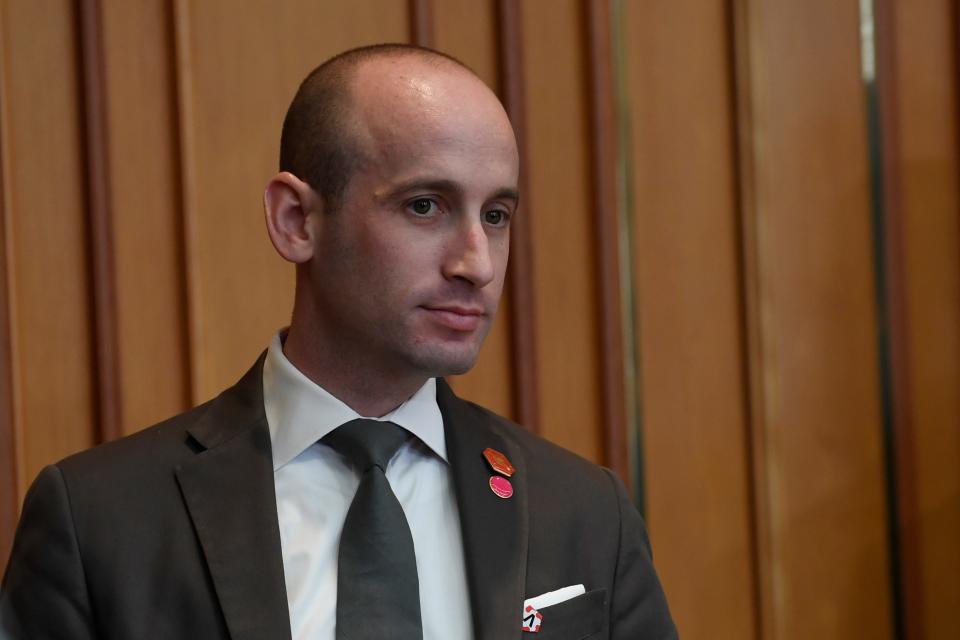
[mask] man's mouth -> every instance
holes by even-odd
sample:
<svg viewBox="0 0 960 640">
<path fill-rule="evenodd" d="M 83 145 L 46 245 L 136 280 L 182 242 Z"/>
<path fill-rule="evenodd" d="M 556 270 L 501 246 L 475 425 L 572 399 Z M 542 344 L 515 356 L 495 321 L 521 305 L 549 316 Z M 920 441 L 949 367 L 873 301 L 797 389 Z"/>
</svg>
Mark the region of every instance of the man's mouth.
<svg viewBox="0 0 960 640">
<path fill-rule="evenodd" d="M 444 326 L 455 331 L 470 332 L 476 330 L 480 325 L 485 315 L 483 309 L 479 307 L 455 305 L 432 305 L 423 307 L 435 321 Z"/>
</svg>

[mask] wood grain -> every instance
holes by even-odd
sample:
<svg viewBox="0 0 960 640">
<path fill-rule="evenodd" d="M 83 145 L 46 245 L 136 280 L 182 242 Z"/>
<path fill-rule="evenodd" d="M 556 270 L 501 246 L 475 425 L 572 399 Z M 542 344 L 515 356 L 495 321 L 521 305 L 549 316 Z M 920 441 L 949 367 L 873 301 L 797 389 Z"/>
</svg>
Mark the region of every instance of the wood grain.
<svg viewBox="0 0 960 640">
<path fill-rule="evenodd" d="M 682 638 L 760 638 L 755 622 L 756 597 L 744 359 L 735 140 L 728 16 L 720 4 L 707 10 L 697 1 L 666 3 L 632 3 L 624 5 L 625 57 L 631 156 L 633 270 L 636 300 L 636 330 L 640 368 L 639 381 L 647 514 L 657 564 Z"/>
<path fill-rule="evenodd" d="M 10 161 L 5 183 L 10 253 L 6 259 L 15 266 L 10 287 L 17 399 L 22 429 L 17 435 L 23 463 L 19 469 L 21 498 L 28 484 L 43 466 L 94 443 L 95 404 L 92 312 L 84 185 L 80 82 L 77 71 L 77 19 L 73 3 L 65 1 L 42 5 L 24 0 L 10 0 L 4 3 L 5 100 L 5 143 Z"/>
<path fill-rule="evenodd" d="M 570 0 L 559 2 L 539 0 L 521 3 L 527 119 L 528 188 L 534 203 L 536 215 L 531 216 L 535 286 L 532 299 L 522 303 L 532 306 L 536 321 L 536 353 L 539 376 L 541 434 L 591 460 L 603 461 L 601 367 L 599 352 L 600 334 L 596 304 L 597 260 L 593 239 L 587 66 L 588 56 L 582 39 L 581 4 Z M 557 42 L 569 43 L 558 48 Z"/>
<path fill-rule="evenodd" d="M 19 509 L 18 486 L 19 470 L 22 466 L 22 456 L 18 455 L 17 434 L 23 430 L 15 403 L 15 364 L 11 300 L 14 277 L 11 257 L 13 250 L 10 234 L 11 218 L 11 208 L 8 185 L 9 181 L 10 159 L 7 147 L 8 138 L 6 97 L 8 93 L 6 68 L 8 60 L 0 48 L 0 470 L 0 529 L 0 575 L 4 570 L 11 546 Z M 0 35 L 6 32 L 5 8 L 0 4 Z"/>
<path fill-rule="evenodd" d="M 178 190 L 180 215 L 179 226 L 182 261 L 183 313 L 187 346 L 187 367 L 185 373 L 189 391 L 188 405 L 197 405 L 207 394 L 203 386 L 205 355 L 201 341 L 202 322 L 199 254 L 196 149 L 196 139 L 193 126 L 195 107 L 192 22 L 189 3 L 184 0 L 172 0 L 174 63 L 174 73 L 176 80 L 176 103 Z"/>
<path fill-rule="evenodd" d="M 879 150 L 879 202 L 873 202 L 881 217 L 879 223 L 881 276 L 883 285 L 881 319 L 884 324 L 886 363 L 886 410 L 891 433 L 887 437 L 888 461 L 887 478 L 890 500 L 891 553 L 894 623 L 896 636 L 909 640 L 925 638 L 923 623 L 923 600 L 919 536 L 919 515 L 916 484 L 916 436 L 912 413 L 912 374 L 904 261 L 904 211 L 901 166 L 899 84 L 901 75 L 897 58 L 897 30 L 892 2 L 878 0 L 874 5 L 875 80 L 876 122 Z"/>
<path fill-rule="evenodd" d="M 439 50 L 452 55 L 466 64 L 494 91 L 498 91 L 501 84 L 499 65 L 500 60 L 498 15 L 495 2 L 477 2 L 473 0 L 446 0 L 433 3 L 433 22 L 435 30 L 434 46 Z"/>
<path fill-rule="evenodd" d="M 613 74 L 614 55 L 611 30 L 612 20 L 610 1 L 604 0 L 586 3 L 586 25 L 589 53 L 592 188 L 598 279 L 596 286 L 600 319 L 600 342 L 598 346 L 601 357 L 603 458 L 604 463 L 628 483 L 630 473 L 627 445 L 627 407 L 625 383 L 620 237 L 629 231 L 621 228 L 618 195 L 619 155 L 618 151 L 616 98 Z"/>
<path fill-rule="evenodd" d="M 878 341 L 868 176 L 864 92 L 860 74 L 860 46 L 851 35 L 859 31 L 858 6 L 826 2 L 796 3 L 778 1 L 746 5 L 748 108 L 753 135 L 743 153 L 751 155 L 752 189 L 748 236 L 753 238 L 756 301 L 751 326 L 758 331 L 753 394 L 764 397 L 753 423 L 762 430 L 763 504 L 759 511 L 769 518 L 767 581 L 771 590 L 763 616 L 771 638 L 891 638 L 892 618 L 879 384 Z"/>
<path fill-rule="evenodd" d="M 410 8 L 410 41 L 414 44 L 428 48 L 434 46 L 434 9 L 432 0 L 409 0 Z"/>
<path fill-rule="evenodd" d="M 774 639 L 776 616 L 773 522 L 766 424 L 768 398 L 764 397 L 763 338 L 761 308 L 761 278 L 759 266 L 760 249 L 758 242 L 755 139 L 760 133 L 754 130 L 751 27 L 749 4 L 744 0 L 733 0 L 729 9 L 730 49 L 734 59 L 732 74 L 734 87 L 735 123 L 735 156 L 737 175 L 737 203 L 739 208 L 741 305 L 745 346 L 743 366 L 748 428 L 748 482 L 750 486 L 755 596 L 754 618 L 757 637 Z"/>
<path fill-rule="evenodd" d="M 916 475 L 907 517 L 915 518 L 916 543 L 911 560 L 917 562 L 922 600 L 917 609 L 906 613 L 918 615 L 922 637 L 940 640 L 952 637 L 960 627 L 960 396 L 956 393 L 960 385 L 960 164 L 957 81 L 958 74 L 956 4 L 947 0 L 924 0 L 910 3 L 890 3 L 891 14 L 896 26 L 896 65 L 899 71 L 894 99 L 898 113 L 898 154 L 894 159 L 901 187 L 900 239 L 903 296 L 901 300 L 905 321 L 904 350 L 908 356 L 909 423 L 912 427 L 914 459 L 910 464 Z"/>
<path fill-rule="evenodd" d="M 89 228 L 93 302 L 94 345 L 96 378 L 96 413 L 97 439 L 102 442 L 115 439 L 121 435 L 122 389 L 119 362 L 116 281 L 114 264 L 113 215 L 107 108 L 102 16 L 99 0 L 78 3 L 82 80 L 83 122 L 85 161 L 85 175 Z"/>
<path fill-rule="evenodd" d="M 133 3 L 104 3 L 103 8 L 107 119 L 109 126 L 110 184 L 114 215 L 112 219 L 117 303 L 117 335 L 123 396 L 121 421 L 123 433 L 130 433 L 187 408 L 190 396 L 185 271 L 181 218 L 176 101 L 176 81 L 173 74 L 174 42 L 171 6 L 162 0 Z"/>
</svg>

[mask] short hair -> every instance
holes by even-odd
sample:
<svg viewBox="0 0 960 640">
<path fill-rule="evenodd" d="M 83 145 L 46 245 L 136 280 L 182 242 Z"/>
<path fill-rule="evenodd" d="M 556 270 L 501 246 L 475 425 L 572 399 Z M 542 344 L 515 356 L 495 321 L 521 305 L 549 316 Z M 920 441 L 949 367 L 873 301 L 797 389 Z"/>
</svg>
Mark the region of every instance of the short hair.
<svg viewBox="0 0 960 640">
<path fill-rule="evenodd" d="M 351 107 L 351 82 L 354 72 L 361 63 L 374 58 L 414 56 L 437 63 L 452 63 L 474 75 L 470 68 L 452 56 L 427 48 L 409 44 L 387 43 L 359 47 L 341 53 L 325 61 L 308 74 L 301 84 L 288 109 L 282 125 L 280 148 L 279 169 L 294 174 L 318 192 L 323 200 L 325 210 L 332 212 L 338 210 L 342 204 L 342 198 L 352 176 L 363 159 L 363 149 L 353 133 L 347 116 Z"/>
</svg>

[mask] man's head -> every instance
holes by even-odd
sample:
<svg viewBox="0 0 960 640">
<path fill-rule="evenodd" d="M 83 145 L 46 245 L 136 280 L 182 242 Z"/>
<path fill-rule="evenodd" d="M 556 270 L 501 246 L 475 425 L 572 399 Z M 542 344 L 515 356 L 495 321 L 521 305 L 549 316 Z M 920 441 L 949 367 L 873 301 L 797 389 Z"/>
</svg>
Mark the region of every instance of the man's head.
<svg viewBox="0 0 960 640">
<path fill-rule="evenodd" d="M 509 223 L 517 204 L 518 156 L 512 128 L 496 96 L 467 68 L 448 57 L 420 48 L 392 45 L 355 50 L 332 59 L 313 72 L 301 86 L 284 123 L 280 172 L 268 185 L 265 195 L 266 218 L 272 241 L 282 256 L 297 264 L 297 292 L 291 332 L 315 357 L 362 372 L 382 371 L 384 375 L 422 377 L 460 373 L 469 369 L 489 328 L 502 289 L 509 247 Z"/>
</svg>

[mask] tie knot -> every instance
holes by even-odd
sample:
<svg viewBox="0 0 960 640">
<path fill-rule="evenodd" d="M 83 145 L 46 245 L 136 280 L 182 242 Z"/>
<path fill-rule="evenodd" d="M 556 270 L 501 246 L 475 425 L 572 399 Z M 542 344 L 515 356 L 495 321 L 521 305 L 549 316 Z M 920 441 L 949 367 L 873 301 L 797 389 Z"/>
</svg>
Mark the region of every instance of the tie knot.
<svg viewBox="0 0 960 640">
<path fill-rule="evenodd" d="M 349 459 L 364 473 L 376 465 L 384 472 L 389 461 L 410 435 L 401 427 L 391 422 L 363 419 L 355 419 L 340 426 L 325 436 L 322 441 Z"/>
</svg>

